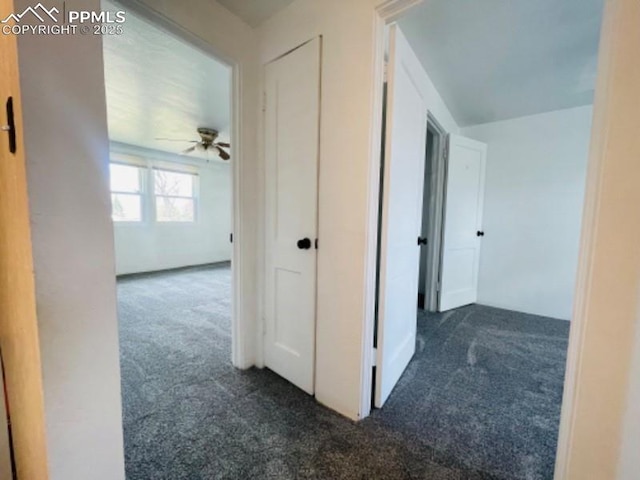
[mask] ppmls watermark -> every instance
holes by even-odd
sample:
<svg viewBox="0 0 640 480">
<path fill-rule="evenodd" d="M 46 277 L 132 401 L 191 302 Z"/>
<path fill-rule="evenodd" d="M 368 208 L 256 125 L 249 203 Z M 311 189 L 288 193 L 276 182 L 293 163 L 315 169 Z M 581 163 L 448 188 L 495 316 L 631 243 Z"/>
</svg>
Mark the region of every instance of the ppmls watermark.
<svg viewBox="0 0 640 480">
<path fill-rule="evenodd" d="M 103 11 L 67 10 L 66 2 L 62 2 L 62 10 L 56 7 L 48 8 L 41 3 L 27 7 L 22 13 L 12 13 L 0 22 L 2 34 L 7 35 L 23 35 L 27 34 L 36 35 L 119 35 L 123 33 L 123 25 L 126 20 L 126 11 Z"/>
</svg>

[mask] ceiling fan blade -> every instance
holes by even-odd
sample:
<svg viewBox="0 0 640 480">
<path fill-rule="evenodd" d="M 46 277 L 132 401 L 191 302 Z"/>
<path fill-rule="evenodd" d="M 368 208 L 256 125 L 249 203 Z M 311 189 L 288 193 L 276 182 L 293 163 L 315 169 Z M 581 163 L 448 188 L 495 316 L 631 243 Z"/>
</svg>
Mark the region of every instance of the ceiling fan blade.
<svg viewBox="0 0 640 480">
<path fill-rule="evenodd" d="M 219 146 L 227 148 L 229 148 L 232 146 L 228 143 L 222 142 L 217 142 L 216 145 Z"/>
<path fill-rule="evenodd" d="M 221 159 L 226 161 L 230 159 L 231 158 L 229 154 L 217 145 L 214 147 L 216 148 Z"/>
<path fill-rule="evenodd" d="M 181 152 L 182 155 L 185 155 L 190 153 L 196 150 L 196 146 L 195 145 Z"/>
<path fill-rule="evenodd" d="M 200 142 L 196 140 L 178 139 L 164 138 L 156 137 L 155 140 L 160 141 L 165 141 L 189 143 L 197 143 Z"/>
</svg>

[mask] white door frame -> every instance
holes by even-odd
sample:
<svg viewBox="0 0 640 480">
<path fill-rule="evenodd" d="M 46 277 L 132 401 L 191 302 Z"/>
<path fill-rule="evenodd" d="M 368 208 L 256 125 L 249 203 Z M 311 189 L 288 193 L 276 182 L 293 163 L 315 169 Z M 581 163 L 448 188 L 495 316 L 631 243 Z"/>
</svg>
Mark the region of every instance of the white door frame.
<svg viewBox="0 0 640 480">
<path fill-rule="evenodd" d="M 375 331 L 375 315 L 377 299 L 377 270 L 378 248 L 379 213 L 383 120 L 385 53 L 386 26 L 401 16 L 406 11 L 412 7 L 420 4 L 425 0 L 388 0 L 376 8 L 374 24 L 374 68 L 372 74 L 373 86 L 371 127 L 371 138 L 368 187 L 368 212 L 365 248 L 365 270 L 364 323 L 363 328 L 361 370 L 360 419 L 365 418 L 370 414 L 372 406 L 373 384 L 373 368 L 375 364 L 376 354 L 373 347 Z"/>
<path fill-rule="evenodd" d="M 432 193 L 429 203 L 426 207 L 430 213 L 428 229 L 426 233 L 428 240 L 426 257 L 425 288 L 424 310 L 434 312 L 439 311 L 439 301 L 440 293 L 438 288 L 441 278 L 442 249 L 444 226 L 444 202 L 446 186 L 448 138 L 448 133 L 437 120 L 432 113 L 428 111 L 428 129 L 432 130 L 437 137 L 433 161 L 433 168 L 430 178 Z"/>
<path fill-rule="evenodd" d="M 243 102 L 243 91 L 241 87 L 241 66 L 238 60 L 223 53 L 214 45 L 205 41 L 183 27 L 146 5 L 136 0 L 125 2 L 121 0 L 111 0 L 120 4 L 168 34 L 174 36 L 231 68 L 231 116 L 230 141 L 233 158 L 231 163 L 232 173 L 232 219 L 231 232 L 233 236 L 231 269 L 232 267 L 232 315 L 231 319 L 232 349 L 232 363 L 236 368 L 246 369 L 256 364 L 256 355 L 247 339 L 255 335 L 255 326 L 245 315 L 245 304 L 247 300 L 242 297 L 244 279 L 242 274 L 243 246 L 244 237 L 242 229 L 242 220 L 246 211 L 242 198 L 242 171 L 240 167 L 244 159 L 243 145 L 244 141 L 240 118 L 241 106 Z"/>
<path fill-rule="evenodd" d="M 614 23 L 622 20 L 614 6 L 605 10 L 605 22 L 602 31 L 594 116 L 594 127 L 589 162 L 589 174 L 583 219 L 578 278 L 574 303 L 575 309 L 570 332 L 561 419 L 556 461 L 555 480 L 568 478 L 568 461 L 575 441 L 573 433 L 579 394 L 578 388 L 579 382 L 581 353 L 586 343 L 585 326 L 588 309 L 592 259 L 597 247 L 593 241 L 598 225 L 598 202 L 603 160 L 606 154 L 601 144 L 601 137 L 607 134 L 606 127 L 611 118 L 608 107 L 613 101 L 605 87 L 611 74 L 610 66 L 613 53 L 610 44 L 616 30 Z M 366 236 L 365 277 L 365 311 L 362 341 L 362 356 L 360 408 L 362 419 L 370 414 L 372 402 L 372 372 L 375 357 L 373 347 L 375 318 L 377 257 L 379 220 L 378 216 L 382 135 L 385 47 L 385 28 L 409 9 L 428 0 L 386 0 L 375 10 L 373 87 L 371 103 L 371 137 L 368 188 L 368 212 Z"/>
</svg>

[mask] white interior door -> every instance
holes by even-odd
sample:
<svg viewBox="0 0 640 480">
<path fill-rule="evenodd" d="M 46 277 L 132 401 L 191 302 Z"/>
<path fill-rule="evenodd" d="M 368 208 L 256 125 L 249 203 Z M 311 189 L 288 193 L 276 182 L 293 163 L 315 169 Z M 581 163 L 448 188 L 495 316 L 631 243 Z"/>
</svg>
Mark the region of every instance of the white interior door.
<svg viewBox="0 0 640 480">
<path fill-rule="evenodd" d="M 444 311 L 477 302 L 478 275 L 482 234 L 482 219 L 487 145 L 458 135 L 450 135 L 446 188 L 443 254 L 442 258 L 440 299 L 439 310 Z"/>
<path fill-rule="evenodd" d="M 265 71 L 265 141 L 266 163 L 266 264 L 264 352 L 266 366 L 309 394 L 314 394 L 316 285 L 316 257 L 318 185 L 320 66 L 320 39 L 316 38 L 266 66 Z"/>
<path fill-rule="evenodd" d="M 423 83 L 424 72 L 405 38 L 395 25 L 390 30 L 390 43 L 388 71 L 386 133 L 382 220 L 377 345 L 378 350 L 376 376 L 375 406 L 382 407 L 415 352 L 420 248 L 417 241 L 421 233 L 427 125 L 427 106 L 420 87 Z"/>
</svg>

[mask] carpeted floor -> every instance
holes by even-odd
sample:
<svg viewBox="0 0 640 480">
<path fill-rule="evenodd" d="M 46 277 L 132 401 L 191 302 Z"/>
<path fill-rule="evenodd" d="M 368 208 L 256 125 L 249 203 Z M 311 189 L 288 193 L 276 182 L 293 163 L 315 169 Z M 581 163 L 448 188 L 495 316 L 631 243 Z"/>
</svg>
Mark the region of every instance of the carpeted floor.
<svg viewBox="0 0 640 480">
<path fill-rule="evenodd" d="M 466 307 L 446 314 L 423 314 L 419 315 L 417 353 L 384 408 L 360 423 L 354 423 L 317 404 L 308 396 L 267 370 L 238 371 L 230 365 L 230 272 L 228 264 L 123 278 L 118 283 L 127 480 L 290 479 L 419 479 L 442 480 L 509 479 L 535 480 L 552 478 L 568 333 L 568 322 L 477 306 Z"/>
</svg>

